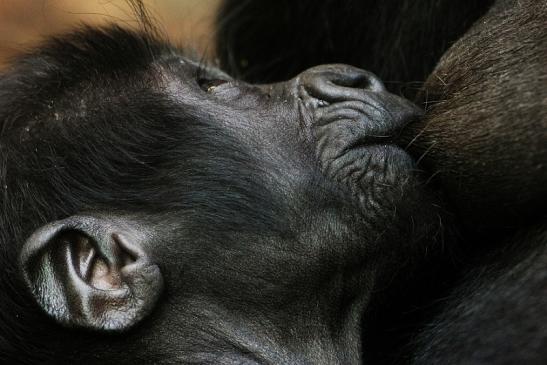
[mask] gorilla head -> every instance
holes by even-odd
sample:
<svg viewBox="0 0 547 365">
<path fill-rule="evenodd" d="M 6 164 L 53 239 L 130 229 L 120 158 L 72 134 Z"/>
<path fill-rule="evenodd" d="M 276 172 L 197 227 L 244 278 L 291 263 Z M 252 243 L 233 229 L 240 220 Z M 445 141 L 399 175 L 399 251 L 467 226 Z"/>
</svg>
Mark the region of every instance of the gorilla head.
<svg viewBox="0 0 547 365">
<path fill-rule="evenodd" d="M 234 80 L 215 68 L 204 67 L 154 37 L 114 28 L 107 30 L 86 29 L 68 37 L 55 40 L 23 58 L 0 78 L 0 261 L 0 360 L 15 363 L 248 363 L 357 363 L 360 356 L 363 315 L 375 292 L 385 288 L 398 270 L 411 265 L 412 258 L 440 229 L 439 212 L 413 168 L 413 160 L 395 144 L 398 130 L 420 114 L 412 104 L 387 92 L 375 75 L 346 65 L 317 66 L 284 83 L 258 86 Z"/>
</svg>

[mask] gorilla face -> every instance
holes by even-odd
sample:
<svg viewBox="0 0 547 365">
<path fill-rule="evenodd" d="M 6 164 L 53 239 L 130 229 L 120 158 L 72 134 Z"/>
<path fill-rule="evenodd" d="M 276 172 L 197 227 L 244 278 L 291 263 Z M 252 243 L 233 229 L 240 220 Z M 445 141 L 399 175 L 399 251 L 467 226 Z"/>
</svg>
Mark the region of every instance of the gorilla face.
<svg viewBox="0 0 547 365">
<path fill-rule="evenodd" d="M 203 119 L 229 133 L 246 156 L 255 159 L 255 167 L 263 171 L 257 175 L 269 175 L 268 181 L 262 182 L 262 188 L 270 193 L 281 185 L 285 190 L 279 193 L 294 196 L 314 185 L 321 190 L 310 198 L 315 202 L 323 201 L 325 196 L 332 200 L 349 201 L 360 210 L 364 221 L 373 224 L 375 219 L 382 219 L 372 212 L 376 208 L 391 206 L 405 199 L 402 193 L 412 181 L 413 162 L 403 150 L 395 145 L 395 138 L 404 125 L 420 115 L 419 109 L 406 100 L 387 92 L 380 80 L 369 72 L 345 65 L 329 65 L 312 68 L 288 82 L 268 85 L 251 85 L 232 79 L 217 69 L 194 70 L 197 66 L 191 61 L 178 57 L 161 66 L 162 77 L 168 80 L 163 88 L 177 106 L 185 110 L 197 110 L 194 119 Z M 324 189 L 335 190 L 325 195 Z M 192 76 L 199 72 L 197 79 Z"/>
<path fill-rule="evenodd" d="M 205 68 L 152 38 L 117 29 L 106 31 L 89 30 L 52 43 L 26 58 L 1 80 L 2 154 L 0 175 L 4 184 L 5 210 L 2 214 L 2 242 L 9 257 L 18 252 L 17 269 L 30 297 L 12 299 L 49 336 L 45 342 L 39 334 L 33 346 L 57 350 L 54 360 L 131 363 L 135 361 L 221 363 L 354 363 L 360 361 L 362 316 L 373 290 L 395 271 L 392 260 L 406 261 L 438 228 L 438 214 L 414 171 L 412 159 L 395 144 L 398 131 L 420 113 L 411 103 L 387 92 L 380 81 L 368 72 L 345 65 L 318 66 L 287 82 L 269 85 L 251 85 L 232 79 L 215 68 Z M 14 325 L 12 348 L 21 348 Z M 43 352 L 36 354 L 37 359 L 48 361 Z M 43 312 L 54 320 L 44 322 Z"/>
</svg>

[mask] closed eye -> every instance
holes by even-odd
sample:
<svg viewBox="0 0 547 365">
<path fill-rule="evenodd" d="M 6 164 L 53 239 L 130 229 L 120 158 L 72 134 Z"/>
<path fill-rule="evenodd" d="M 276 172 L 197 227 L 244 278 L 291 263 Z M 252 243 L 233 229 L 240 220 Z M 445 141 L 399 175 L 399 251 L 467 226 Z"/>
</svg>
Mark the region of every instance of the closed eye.
<svg viewBox="0 0 547 365">
<path fill-rule="evenodd" d="M 228 80 L 213 78 L 204 78 L 202 77 L 197 79 L 198 84 L 201 89 L 208 93 L 213 92 L 215 88 L 219 86 L 228 82 Z"/>
<path fill-rule="evenodd" d="M 214 91 L 215 88 L 230 81 L 231 77 L 217 68 L 208 66 L 202 63 L 199 63 L 196 72 L 196 81 L 199 87 L 204 91 L 209 93 Z"/>
</svg>

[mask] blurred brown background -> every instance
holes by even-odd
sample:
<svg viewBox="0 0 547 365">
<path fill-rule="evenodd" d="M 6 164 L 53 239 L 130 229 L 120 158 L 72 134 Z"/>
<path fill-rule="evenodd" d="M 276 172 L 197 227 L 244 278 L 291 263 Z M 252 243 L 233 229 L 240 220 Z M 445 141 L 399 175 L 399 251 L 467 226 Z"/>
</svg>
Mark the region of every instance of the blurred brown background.
<svg viewBox="0 0 547 365">
<path fill-rule="evenodd" d="M 14 55 L 30 47 L 41 39 L 52 34 L 59 34 L 77 26 L 83 22 L 90 24 L 104 24 L 110 22 L 131 26 L 136 24 L 129 6 L 122 0 L 0 0 L 0 67 L 5 66 Z M 159 25 L 160 29 L 168 35 L 171 41 L 195 48 L 199 52 L 211 54 L 211 49 L 210 45 L 213 40 L 213 24 L 214 16 L 220 0 L 144 0 L 145 5 Z"/>
</svg>

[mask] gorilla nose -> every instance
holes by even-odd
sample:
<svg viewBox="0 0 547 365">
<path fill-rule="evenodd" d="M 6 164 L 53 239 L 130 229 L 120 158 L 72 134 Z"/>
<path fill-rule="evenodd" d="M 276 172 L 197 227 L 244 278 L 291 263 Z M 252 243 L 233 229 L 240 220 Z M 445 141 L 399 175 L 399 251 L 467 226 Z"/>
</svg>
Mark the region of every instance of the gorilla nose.
<svg viewBox="0 0 547 365">
<path fill-rule="evenodd" d="M 364 89 L 374 92 L 385 92 L 386 90 L 381 80 L 374 74 L 356 67 L 342 64 L 333 64 L 317 66 L 309 69 L 300 74 L 297 78 L 297 84 L 304 89 L 311 96 L 329 103 L 353 99 L 355 95 Z"/>
</svg>

